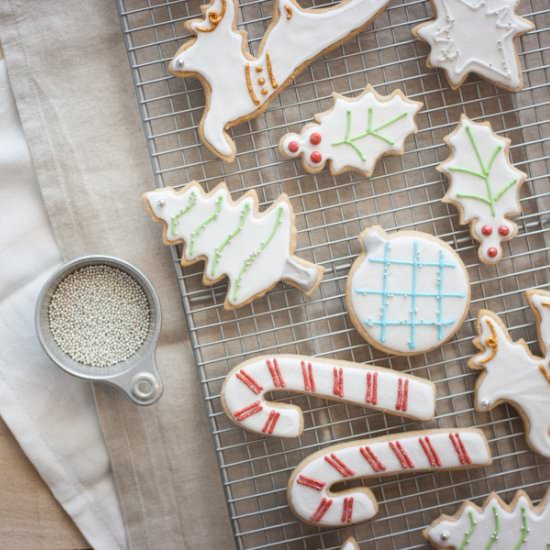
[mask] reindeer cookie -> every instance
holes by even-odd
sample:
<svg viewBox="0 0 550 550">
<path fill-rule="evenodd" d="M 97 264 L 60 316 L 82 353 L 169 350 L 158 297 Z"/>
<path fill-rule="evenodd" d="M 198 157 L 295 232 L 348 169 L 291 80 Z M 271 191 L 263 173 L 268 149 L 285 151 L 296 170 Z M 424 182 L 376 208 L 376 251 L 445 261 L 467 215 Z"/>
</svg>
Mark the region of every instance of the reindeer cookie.
<svg viewBox="0 0 550 550">
<path fill-rule="evenodd" d="M 478 429 L 462 429 L 458 430 L 436 429 L 391 435 L 378 438 L 360 440 L 328 447 L 310 455 L 295 468 L 289 480 L 287 495 L 290 508 L 297 517 L 306 523 L 321 527 L 337 527 L 356 523 L 370 519 L 378 513 L 378 504 L 371 490 L 365 487 L 354 487 L 343 490 L 333 491 L 333 485 L 356 479 L 389 476 L 395 474 L 472 468 L 491 464 L 491 456 L 485 436 Z"/>
<path fill-rule="evenodd" d="M 324 269 L 294 256 L 295 240 L 294 213 L 286 195 L 281 195 L 269 209 L 262 213 L 258 213 L 258 202 L 256 193 L 251 191 L 241 196 L 237 201 L 233 201 L 224 183 L 219 184 L 211 193 L 205 193 L 197 182 L 192 182 L 178 192 L 169 187 L 146 193 L 144 199 L 149 212 L 154 220 L 164 224 L 164 242 L 169 245 L 180 243 L 185 243 L 182 255 L 182 265 L 189 265 L 202 260 L 206 262 L 203 278 L 204 285 L 212 285 L 227 275 L 230 282 L 224 305 L 226 309 L 238 308 L 265 294 L 280 281 L 285 281 L 309 294 L 318 287 Z"/>
<path fill-rule="evenodd" d="M 318 56 L 332 49 L 361 31 L 379 13 L 385 8 L 390 0 L 343 0 L 333 7 L 317 9 L 303 9 L 293 0 L 274 0 L 273 20 L 262 40 L 256 57 L 249 52 L 246 33 L 237 29 L 238 0 L 213 0 L 203 8 L 204 18 L 188 21 L 185 27 L 196 35 L 180 47 L 170 64 L 169 71 L 177 77 L 197 77 L 202 83 L 207 97 L 205 110 L 199 128 L 201 139 L 214 154 L 229 162 L 235 160 L 236 146 L 226 131 L 232 126 L 257 116 L 266 109 L 270 101 L 302 70 Z"/>
<path fill-rule="evenodd" d="M 403 154 L 404 139 L 417 130 L 415 116 L 422 107 L 422 103 L 409 100 L 399 89 L 387 96 L 378 95 L 370 85 L 359 96 L 350 98 L 334 93 L 334 107 L 326 112 L 315 115 L 315 123 L 307 124 L 299 134 L 293 133 L 286 134 L 280 141 L 279 147 L 282 154 L 290 159 L 301 155 L 304 169 L 311 173 L 320 172 L 328 161 L 331 174 L 336 175 L 349 170 L 356 170 L 367 176 L 371 175 L 377 161 L 381 156 L 389 154 Z"/>
<path fill-rule="evenodd" d="M 495 314 L 488 310 L 481 310 L 478 315 L 477 323 L 478 337 L 473 342 L 480 351 L 467 362 L 470 368 L 483 371 L 477 381 L 475 391 L 475 408 L 479 411 L 487 411 L 504 402 L 508 402 L 518 410 L 525 424 L 527 441 L 532 450 L 546 457 L 550 457 L 550 420 L 548 414 L 550 407 L 550 293 L 540 290 L 531 290 L 526 292 L 526 296 L 536 318 L 541 356 L 536 356 L 531 353 L 524 340 L 513 341 L 505 326 Z"/>
<path fill-rule="evenodd" d="M 221 396 L 225 412 L 232 421 L 246 429 L 257 433 L 282 437 L 297 437 L 303 432 L 303 416 L 301 410 L 293 405 L 266 401 L 265 394 L 277 390 L 281 390 L 308 394 L 380 410 L 386 413 L 422 420 L 429 420 L 433 418 L 435 407 L 435 386 L 430 382 L 420 378 L 380 367 L 368 366 L 350 362 L 292 355 L 261 356 L 242 363 L 229 372 L 222 387 Z"/>
<path fill-rule="evenodd" d="M 467 548 L 473 550 L 548 550 L 550 546 L 550 489 L 544 500 L 538 506 L 534 506 L 525 491 L 518 491 L 509 506 L 495 493 L 491 493 L 481 508 L 466 500 L 454 516 L 443 515 L 424 530 L 423 535 L 437 550 L 447 549 L 462 550 Z"/>
</svg>

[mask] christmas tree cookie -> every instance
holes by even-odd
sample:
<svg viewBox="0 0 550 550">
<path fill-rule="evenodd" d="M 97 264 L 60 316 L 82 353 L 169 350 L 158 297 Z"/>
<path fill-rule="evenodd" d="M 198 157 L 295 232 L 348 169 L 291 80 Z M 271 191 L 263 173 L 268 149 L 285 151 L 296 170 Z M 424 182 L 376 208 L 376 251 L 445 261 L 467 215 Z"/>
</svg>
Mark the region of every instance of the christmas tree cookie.
<svg viewBox="0 0 550 550">
<path fill-rule="evenodd" d="M 285 281 L 310 295 L 318 286 L 323 272 L 321 267 L 294 256 L 295 239 L 294 213 L 286 195 L 281 195 L 269 209 L 260 214 L 256 192 L 250 191 L 234 202 L 223 182 L 207 194 L 197 182 L 192 182 L 179 191 L 169 187 L 146 193 L 144 199 L 149 212 L 155 221 L 164 223 L 164 242 L 169 245 L 184 243 L 181 263 L 185 266 L 204 259 L 205 263 L 203 278 L 204 285 L 212 285 L 227 275 L 230 282 L 224 305 L 226 309 L 238 308 L 265 294 L 280 281 Z"/>
</svg>

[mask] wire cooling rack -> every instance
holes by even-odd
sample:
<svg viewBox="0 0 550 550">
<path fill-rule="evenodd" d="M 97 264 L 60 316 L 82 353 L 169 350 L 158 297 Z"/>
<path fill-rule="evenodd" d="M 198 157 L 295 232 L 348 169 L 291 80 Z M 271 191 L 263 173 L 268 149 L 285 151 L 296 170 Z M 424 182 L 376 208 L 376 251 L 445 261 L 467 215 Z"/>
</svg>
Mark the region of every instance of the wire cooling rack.
<svg viewBox="0 0 550 550">
<path fill-rule="evenodd" d="M 480 501 L 493 489 L 509 500 L 516 489 L 525 488 L 536 502 L 550 483 L 550 463 L 527 450 L 521 421 L 512 409 L 504 405 L 485 415 L 473 412 L 473 388 L 476 376 L 465 365 L 472 353 L 473 317 L 478 309 L 485 306 L 501 314 L 514 338 L 524 337 L 537 350 L 533 316 L 526 303 L 523 290 L 549 287 L 550 169 L 550 13 L 548 0 L 525 0 L 518 11 L 538 27 L 519 40 L 526 88 L 518 94 L 506 93 L 472 76 L 456 93 L 450 90 L 441 71 L 426 69 L 427 46 L 411 37 L 411 27 L 432 17 L 432 8 L 427 0 L 394 0 L 368 29 L 307 68 L 257 119 L 231 129 L 239 152 L 233 165 L 218 160 L 200 142 L 197 130 L 205 99 L 198 80 L 173 78 L 167 74 L 167 64 L 178 47 L 189 37 L 183 21 L 200 16 L 200 0 L 117 0 L 157 185 L 180 186 L 196 178 L 210 188 L 224 179 L 234 194 L 255 188 L 264 206 L 286 191 L 297 214 L 297 254 L 327 268 L 320 290 L 308 300 L 298 290 L 282 285 L 249 306 L 230 313 L 222 309 L 226 284 L 208 288 L 201 286 L 201 266 L 180 269 L 177 248 L 172 251 L 235 536 L 237 548 L 337 548 L 347 535 L 354 534 L 363 548 L 400 549 L 426 548 L 420 530 L 442 513 L 453 513 L 464 498 Z M 470 315 L 454 339 L 436 351 L 409 359 L 384 355 L 367 345 L 353 328 L 344 307 L 344 286 L 349 267 L 359 252 L 358 233 L 376 222 L 387 230 L 416 229 L 437 235 L 456 249 L 466 263 L 473 287 Z M 424 425 L 362 409 L 304 396 L 284 396 L 305 410 L 305 430 L 301 438 L 286 440 L 260 438 L 231 425 L 222 411 L 219 394 L 226 371 L 255 354 L 276 352 L 308 354 L 382 365 L 432 379 L 438 389 L 437 419 Z M 309 454 L 328 444 L 421 428 L 476 425 L 486 432 L 495 459 L 492 466 L 481 470 L 383 478 L 370 483 L 381 505 L 379 516 L 364 524 L 341 530 L 321 530 L 300 523 L 286 507 L 286 482 L 294 466 Z M 331 106 L 331 92 L 358 94 L 368 81 L 383 95 L 397 88 L 426 106 L 417 118 L 420 131 L 406 142 L 406 154 L 382 160 L 369 180 L 352 172 L 335 178 L 324 172 L 315 176 L 304 173 L 299 163 L 282 159 L 275 148 L 279 138 Z M 459 225 L 456 210 L 440 202 L 447 185 L 434 167 L 448 155 L 443 140 L 464 112 L 473 119 L 490 121 L 495 131 L 512 139 L 511 156 L 516 166 L 530 175 L 523 189 L 519 236 L 505 246 L 505 258 L 496 267 L 480 266 L 468 228 Z M 240 0 L 241 28 L 247 29 L 251 51 L 255 51 L 272 15 L 271 1 Z"/>
</svg>

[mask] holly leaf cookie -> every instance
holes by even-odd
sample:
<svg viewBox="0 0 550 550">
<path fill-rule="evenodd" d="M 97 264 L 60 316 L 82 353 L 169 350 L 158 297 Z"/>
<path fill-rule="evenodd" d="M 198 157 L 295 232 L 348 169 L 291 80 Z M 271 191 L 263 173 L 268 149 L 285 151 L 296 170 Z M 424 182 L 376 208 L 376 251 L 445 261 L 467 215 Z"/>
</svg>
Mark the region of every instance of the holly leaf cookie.
<svg viewBox="0 0 550 550">
<path fill-rule="evenodd" d="M 442 201 L 454 204 L 459 210 L 461 224 L 470 224 L 471 235 L 481 243 L 477 253 L 483 263 L 497 263 L 502 257 L 502 242 L 512 239 L 517 234 L 517 225 L 508 218 L 519 215 L 521 209 L 519 192 L 527 176 L 512 165 L 509 159 L 509 150 L 510 140 L 499 136 L 494 133 L 489 123 L 476 123 L 463 114 L 459 125 L 445 140 L 451 151 L 451 155 L 437 168 L 449 178 L 450 186 Z"/>
<path fill-rule="evenodd" d="M 534 28 L 533 24 L 527 20 L 516 15 L 515 9 L 519 0 L 431 0 L 437 19 L 417 26 L 413 30 L 413 34 L 430 45 L 431 50 L 427 63 L 428 67 L 438 67 L 444 70 L 451 88 L 458 89 L 472 72 L 502 88 L 511 91 L 519 91 L 523 86 L 520 62 L 514 44 L 515 38 Z"/>
<path fill-rule="evenodd" d="M 303 168 L 310 173 L 318 173 L 329 161 L 331 174 L 335 175 L 350 170 L 355 170 L 367 176 L 371 175 L 379 158 L 389 154 L 403 154 L 403 146 L 405 138 L 417 130 L 414 117 L 424 105 L 409 99 L 398 89 L 387 96 L 380 95 L 369 85 L 359 96 L 351 98 L 334 93 L 334 108 L 314 116 L 316 122 L 304 126 L 299 134 L 293 133 L 286 134 L 280 141 L 279 148 L 282 154 L 290 159 L 302 156 Z"/>
</svg>

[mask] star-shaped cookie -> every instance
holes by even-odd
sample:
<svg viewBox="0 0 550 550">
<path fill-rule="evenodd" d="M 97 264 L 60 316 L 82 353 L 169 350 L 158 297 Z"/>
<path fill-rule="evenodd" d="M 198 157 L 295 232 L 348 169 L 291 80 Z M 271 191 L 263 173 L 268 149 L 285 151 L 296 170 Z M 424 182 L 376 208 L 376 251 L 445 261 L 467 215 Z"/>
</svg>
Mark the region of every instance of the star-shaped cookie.
<svg viewBox="0 0 550 550">
<path fill-rule="evenodd" d="M 516 15 L 514 11 L 519 0 L 431 0 L 437 18 L 412 29 L 415 36 L 427 42 L 432 47 L 427 62 L 428 67 L 439 67 L 445 71 L 450 85 L 454 90 L 460 87 L 470 73 L 474 72 L 498 86 L 510 91 L 518 91 L 523 87 L 520 62 L 514 46 L 514 39 L 535 27 L 532 23 Z"/>
</svg>

